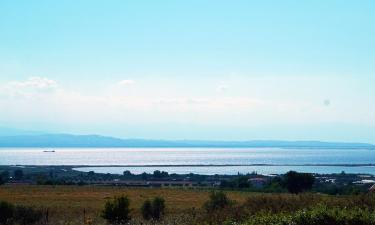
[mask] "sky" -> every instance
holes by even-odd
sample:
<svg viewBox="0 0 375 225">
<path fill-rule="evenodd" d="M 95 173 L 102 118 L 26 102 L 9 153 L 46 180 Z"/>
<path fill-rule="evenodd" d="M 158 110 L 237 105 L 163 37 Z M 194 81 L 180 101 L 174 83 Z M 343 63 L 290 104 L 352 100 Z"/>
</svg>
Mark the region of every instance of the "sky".
<svg viewBox="0 0 375 225">
<path fill-rule="evenodd" d="M 237 140 L 271 139 L 286 140 L 313 140 L 375 143 L 375 2 L 371 0 L 354 1 L 330 0 L 298 1 L 294 0 L 236 0 L 232 1 L 216 0 L 162 1 L 142 0 L 137 1 L 117 0 L 102 1 L 90 0 L 63 0 L 59 1 L 35 0 L 1 0 L 0 5 L 0 127 L 81 134 L 97 134 L 128 138 Z"/>
</svg>

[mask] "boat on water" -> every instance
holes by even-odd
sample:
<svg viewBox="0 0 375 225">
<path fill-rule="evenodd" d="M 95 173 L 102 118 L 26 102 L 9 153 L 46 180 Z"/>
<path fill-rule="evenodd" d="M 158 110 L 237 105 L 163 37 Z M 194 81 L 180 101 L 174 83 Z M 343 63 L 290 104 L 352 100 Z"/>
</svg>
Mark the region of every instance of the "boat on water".
<svg viewBox="0 0 375 225">
<path fill-rule="evenodd" d="M 49 153 L 54 153 L 56 151 L 54 150 L 45 150 L 42 152 Z"/>
</svg>

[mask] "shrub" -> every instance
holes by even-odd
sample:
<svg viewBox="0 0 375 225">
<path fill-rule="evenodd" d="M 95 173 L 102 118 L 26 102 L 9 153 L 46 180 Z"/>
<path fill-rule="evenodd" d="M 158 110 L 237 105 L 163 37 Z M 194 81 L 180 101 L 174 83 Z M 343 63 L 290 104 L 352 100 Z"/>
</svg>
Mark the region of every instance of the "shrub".
<svg viewBox="0 0 375 225">
<path fill-rule="evenodd" d="M 160 220 L 164 214 L 165 212 L 165 201 L 164 199 L 160 197 L 155 197 L 152 202 L 150 200 L 146 200 L 143 204 L 141 208 L 141 212 L 144 219 L 147 220 L 151 219 L 151 218 L 155 220 Z"/>
<path fill-rule="evenodd" d="M 165 201 L 164 199 L 160 197 L 156 197 L 152 202 L 152 215 L 153 219 L 158 220 L 164 215 L 165 209 Z"/>
<path fill-rule="evenodd" d="M 120 225 L 129 222 L 131 218 L 130 213 L 131 211 L 129 205 L 130 207 L 130 201 L 127 196 L 122 196 L 120 197 L 116 197 L 112 200 L 107 201 L 105 205 L 105 207 L 102 213 L 102 217 L 107 220 L 110 224 Z"/>
<path fill-rule="evenodd" d="M 41 210 L 38 210 L 30 207 L 22 206 L 16 206 L 14 216 L 19 225 L 29 225 L 34 224 L 38 222 L 42 219 L 43 213 Z"/>
<path fill-rule="evenodd" d="M 146 200 L 143 204 L 141 208 L 141 212 L 144 219 L 147 220 L 151 219 L 152 217 L 152 207 L 151 202 L 150 200 Z"/>
<path fill-rule="evenodd" d="M 356 208 L 350 209 L 333 207 L 335 208 L 330 208 L 326 206 L 317 206 L 312 209 L 308 210 L 301 210 L 297 212 L 293 213 L 269 214 L 271 213 L 262 214 L 258 214 L 253 216 L 244 224 L 249 225 L 291 225 L 289 224 L 296 225 L 375 225 L 375 213 L 368 210 Z"/>
<path fill-rule="evenodd" d="M 0 201 L 0 225 L 6 225 L 10 223 L 11 222 L 14 215 L 14 207 L 13 205 L 9 203 L 4 201 Z"/>
<path fill-rule="evenodd" d="M 218 191 L 212 191 L 210 195 L 210 199 L 204 204 L 204 208 L 208 211 L 206 212 L 211 212 L 216 210 L 223 209 L 231 205 L 231 202 L 224 192 Z"/>
<path fill-rule="evenodd" d="M 5 182 L 3 178 L 2 177 L 1 175 L 0 178 L 0 185 L 3 185 Z"/>
</svg>

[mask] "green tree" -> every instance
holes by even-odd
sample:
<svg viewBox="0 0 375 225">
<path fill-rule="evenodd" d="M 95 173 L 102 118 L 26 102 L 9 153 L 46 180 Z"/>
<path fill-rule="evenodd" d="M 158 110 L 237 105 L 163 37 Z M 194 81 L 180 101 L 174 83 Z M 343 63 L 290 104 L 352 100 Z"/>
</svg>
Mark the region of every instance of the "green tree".
<svg viewBox="0 0 375 225">
<path fill-rule="evenodd" d="M 102 217 L 107 220 L 110 224 L 114 224 L 117 225 L 125 224 L 131 220 L 130 211 L 131 213 L 130 205 L 130 201 L 128 197 L 126 196 L 119 196 L 121 197 L 116 197 L 112 200 L 107 201 L 105 205 L 104 209 L 102 212 Z"/>
<path fill-rule="evenodd" d="M 297 194 L 307 190 L 310 190 L 315 180 L 314 176 L 308 173 L 299 173 L 294 171 L 290 171 L 284 175 L 284 179 L 283 181 L 285 188 L 287 188 L 290 193 Z"/>
<path fill-rule="evenodd" d="M 9 171 L 5 170 L 6 171 L 2 171 L 0 175 L 0 176 L 4 182 L 7 182 L 10 176 L 10 175 Z"/>
<path fill-rule="evenodd" d="M 248 177 L 244 176 L 241 176 L 237 178 L 237 187 L 240 188 L 249 188 L 250 186 L 250 184 L 248 180 Z"/>
</svg>

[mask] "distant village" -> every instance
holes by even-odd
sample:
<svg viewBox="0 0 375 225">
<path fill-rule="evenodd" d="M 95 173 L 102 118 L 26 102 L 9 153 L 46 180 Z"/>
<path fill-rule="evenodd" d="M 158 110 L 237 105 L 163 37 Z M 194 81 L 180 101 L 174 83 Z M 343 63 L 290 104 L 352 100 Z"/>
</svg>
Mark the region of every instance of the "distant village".
<svg viewBox="0 0 375 225">
<path fill-rule="evenodd" d="M 263 192 L 284 192 L 285 190 L 282 184 L 282 175 L 275 174 L 271 175 L 263 175 L 252 172 L 247 174 L 227 175 L 202 175 L 190 173 L 191 174 L 170 174 L 166 172 L 157 170 L 152 173 L 133 174 L 129 171 L 124 171 L 122 175 L 96 173 L 92 171 L 88 172 L 82 172 L 74 170 L 74 167 L 66 166 L 0 166 L 1 183 L 7 185 L 88 185 L 115 186 L 161 188 L 211 188 L 234 189 L 246 189 L 250 191 Z M 313 174 L 314 180 L 313 191 L 316 192 L 330 194 L 352 194 L 370 192 L 375 192 L 375 176 L 367 174 L 347 174 L 343 172 L 338 174 Z"/>
</svg>

